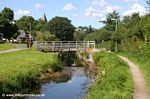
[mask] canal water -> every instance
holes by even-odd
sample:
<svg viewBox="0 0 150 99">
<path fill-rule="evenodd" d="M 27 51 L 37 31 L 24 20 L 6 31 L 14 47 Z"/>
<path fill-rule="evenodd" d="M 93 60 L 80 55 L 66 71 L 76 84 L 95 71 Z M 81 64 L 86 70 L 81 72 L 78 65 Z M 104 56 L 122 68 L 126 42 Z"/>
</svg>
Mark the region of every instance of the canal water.
<svg viewBox="0 0 150 99">
<path fill-rule="evenodd" d="M 85 96 L 90 85 L 91 85 L 93 78 L 94 77 L 92 73 L 89 72 L 89 70 L 83 67 L 64 67 L 63 71 L 62 72 L 62 76 L 54 79 L 49 79 L 49 80 L 44 82 L 41 86 L 39 90 L 39 93 L 43 96 L 32 97 L 28 97 L 28 99 L 83 99 Z"/>
</svg>

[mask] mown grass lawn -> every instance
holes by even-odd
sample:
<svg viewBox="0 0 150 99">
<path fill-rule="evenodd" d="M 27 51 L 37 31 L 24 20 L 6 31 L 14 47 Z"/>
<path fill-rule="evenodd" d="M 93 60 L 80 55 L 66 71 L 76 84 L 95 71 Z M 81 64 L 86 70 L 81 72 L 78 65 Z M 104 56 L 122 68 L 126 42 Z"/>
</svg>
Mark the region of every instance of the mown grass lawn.
<svg viewBox="0 0 150 99">
<path fill-rule="evenodd" d="M 125 63 L 118 57 L 114 54 L 110 53 L 95 53 L 94 58 L 95 63 L 96 63 L 99 68 L 99 73 L 96 78 L 96 80 L 92 86 L 89 90 L 86 99 L 132 99 L 133 87 L 133 83 L 130 71 L 129 72 L 129 68 L 126 63 Z"/>
<path fill-rule="evenodd" d="M 15 45 L 11 44 L 0 44 L 0 51 L 5 50 L 7 50 L 15 48 Z"/>
<path fill-rule="evenodd" d="M 28 49 L 28 50 L 13 52 L 0 54 L 0 92 L 10 93 L 14 92 L 22 91 L 23 90 L 22 87 L 28 87 L 24 85 L 29 82 L 28 81 L 28 80 L 33 78 L 37 75 L 42 71 L 44 71 L 49 68 L 53 68 L 53 66 L 57 66 L 58 62 L 57 55 L 54 53 L 44 53 L 37 51 L 36 51 L 32 49 Z"/>
</svg>

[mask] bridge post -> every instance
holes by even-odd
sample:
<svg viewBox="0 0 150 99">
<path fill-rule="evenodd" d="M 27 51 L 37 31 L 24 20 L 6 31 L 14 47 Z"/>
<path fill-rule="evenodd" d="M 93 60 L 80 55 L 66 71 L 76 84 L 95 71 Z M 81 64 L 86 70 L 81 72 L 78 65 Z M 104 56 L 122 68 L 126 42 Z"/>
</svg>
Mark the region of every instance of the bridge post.
<svg viewBox="0 0 150 99">
<path fill-rule="evenodd" d="M 52 44 L 52 50 L 55 51 L 55 41 L 53 41 Z"/>
<path fill-rule="evenodd" d="M 44 44 L 45 42 L 45 48 L 44 48 L 47 53 L 47 45 L 45 40 Z"/>
<path fill-rule="evenodd" d="M 84 47 L 86 53 L 86 41 L 84 41 Z"/>
<path fill-rule="evenodd" d="M 61 53 L 63 50 L 63 45 L 61 40 Z"/>
<path fill-rule="evenodd" d="M 70 40 L 68 43 L 68 48 L 70 52 Z"/>
<path fill-rule="evenodd" d="M 78 42 L 76 40 L 76 49 L 78 52 Z"/>
</svg>

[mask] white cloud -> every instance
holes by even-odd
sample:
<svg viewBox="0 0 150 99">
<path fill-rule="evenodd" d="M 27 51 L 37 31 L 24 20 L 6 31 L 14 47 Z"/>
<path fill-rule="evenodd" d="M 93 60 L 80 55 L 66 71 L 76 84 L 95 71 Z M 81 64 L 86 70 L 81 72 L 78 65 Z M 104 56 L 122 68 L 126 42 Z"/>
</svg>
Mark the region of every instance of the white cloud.
<svg viewBox="0 0 150 99">
<path fill-rule="evenodd" d="M 15 19 L 18 18 L 19 18 L 25 15 L 29 15 L 30 13 L 30 11 L 28 10 L 19 9 L 19 10 L 15 12 Z"/>
<path fill-rule="evenodd" d="M 35 6 L 36 9 L 39 10 L 43 9 L 45 6 L 44 4 L 36 3 Z"/>
<path fill-rule="evenodd" d="M 66 4 L 62 9 L 62 10 L 67 11 L 77 10 L 75 9 L 77 8 L 72 5 L 74 4 L 68 3 L 70 4 Z"/>
<path fill-rule="evenodd" d="M 141 5 L 137 3 L 134 3 L 131 8 L 130 10 L 125 11 L 123 15 L 126 16 L 130 16 L 134 13 L 139 13 L 140 15 L 141 16 L 145 14 L 146 14 L 146 12 L 145 8 Z"/>
<path fill-rule="evenodd" d="M 119 1 L 129 2 L 133 2 L 134 3 L 140 1 L 138 0 L 121 0 Z"/>
<path fill-rule="evenodd" d="M 111 12 L 116 11 L 122 9 L 121 7 L 117 6 L 112 6 L 108 5 L 106 8 L 106 12 L 109 13 L 113 13 Z"/>
<path fill-rule="evenodd" d="M 85 16 L 87 17 L 94 18 L 98 17 L 102 17 L 102 13 L 101 15 L 100 11 L 97 10 L 92 7 L 90 7 L 86 9 Z"/>
<path fill-rule="evenodd" d="M 85 12 L 85 16 L 87 17 L 96 18 L 98 17 L 101 18 L 107 14 L 108 13 L 112 13 L 113 11 L 117 11 L 121 9 L 122 9 L 122 8 L 116 5 L 117 6 L 114 6 L 108 3 L 107 0 L 88 0 L 88 2 L 90 5 L 91 6 L 87 8 Z"/>
<path fill-rule="evenodd" d="M 103 17 L 99 20 L 102 21 L 106 21 L 106 17 Z"/>
<path fill-rule="evenodd" d="M 90 0 L 92 1 L 92 5 L 98 5 L 103 6 L 107 6 L 109 4 L 105 1 L 107 0 Z"/>
</svg>

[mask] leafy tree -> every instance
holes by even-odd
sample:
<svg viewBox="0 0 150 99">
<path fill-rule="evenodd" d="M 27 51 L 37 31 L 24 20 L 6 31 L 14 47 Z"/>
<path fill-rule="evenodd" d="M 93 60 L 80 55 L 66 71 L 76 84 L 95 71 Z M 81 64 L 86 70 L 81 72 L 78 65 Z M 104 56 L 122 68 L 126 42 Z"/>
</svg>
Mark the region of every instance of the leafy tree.
<svg viewBox="0 0 150 99">
<path fill-rule="evenodd" d="M 6 7 L 1 11 L 0 18 L 0 32 L 3 33 L 3 37 L 9 39 L 14 36 L 15 32 L 16 33 L 18 29 L 16 25 L 12 24 L 12 21 L 14 17 L 14 15 L 13 11 L 9 8 L 6 8 Z"/>
<path fill-rule="evenodd" d="M 115 31 L 116 21 L 112 20 L 115 19 L 119 21 L 120 16 L 118 15 L 120 14 L 115 11 L 111 12 L 113 13 L 109 13 L 106 17 L 106 20 L 105 21 L 101 21 L 105 24 L 104 28 L 105 26 L 105 29 L 112 31 Z"/>
<path fill-rule="evenodd" d="M 3 15 L 0 15 L 0 33 L 4 33 L 5 24 L 6 20 L 1 16 Z"/>
<path fill-rule="evenodd" d="M 37 32 L 36 30 L 35 35 L 36 40 L 41 41 L 55 41 L 56 39 L 55 35 L 52 34 L 47 31 L 42 32 L 38 31 Z"/>
<path fill-rule="evenodd" d="M 53 18 L 48 22 L 48 30 L 55 35 L 58 39 L 63 40 L 74 40 L 74 35 L 73 34 L 75 29 L 73 25 L 71 24 L 71 20 L 67 19 L 69 18 L 63 17 L 59 17 L 57 16 Z"/>
<path fill-rule="evenodd" d="M 14 18 L 14 14 L 13 10 L 12 10 L 9 8 L 5 7 L 2 11 L 1 13 L 2 17 L 9 21 L 10 23 Z"/>
<path fill-rule="evenodd" d="M 36 20 L 35 23 L 35 31 L 41 31 L 42 32 L 47 31 L 47 22 L 43 22 L 43 21 L 39 19 L 40 20 Z"/>
<path fill-rule="evenodd" d="M 74 35 L 75 40 L 80 41 L 84 40 L 85 37 L 89 34 L 94 32 L 95 30 L 96 29 L 92 28 L 91 24 L 89 27 L 85 26 L 81 26 L 77 27 L 75 32 Z"/>
<path fill-rule="evenodd" d="M 97 44 L 102 42 L 105 41 L 111 40 L 111 37 L 112 31 L 109 31 L 103 28 L 103 29 L 96 30 L 95 32 L 91 33 L 90 34 L 86 36 L 85 40 L 89 40 L 90 41 L 95 40 Z"/>
<path fill-rule="evenodd" d="M 16 24 L 17 26 L 20 30 L 30 31 L 30 25 L 31 25 L 33 31 L 34 29 L 35 19 L 31 16 L 23 16 L 23 17 L 18 20 L 17 20 Z"/>
</svg>

